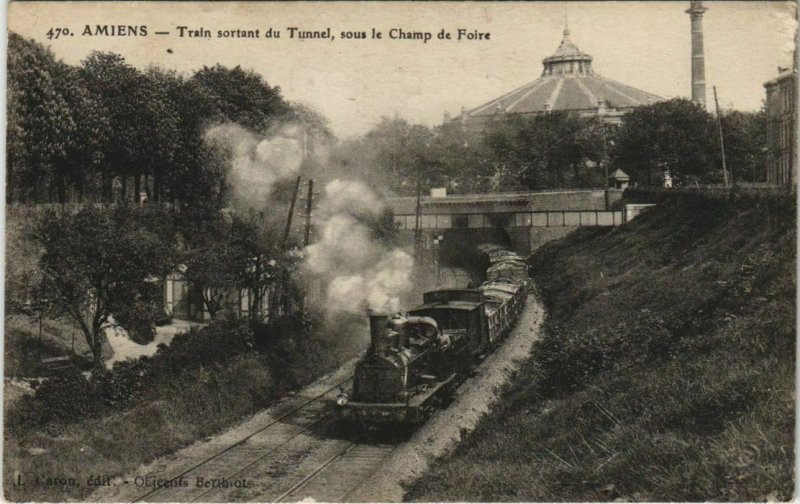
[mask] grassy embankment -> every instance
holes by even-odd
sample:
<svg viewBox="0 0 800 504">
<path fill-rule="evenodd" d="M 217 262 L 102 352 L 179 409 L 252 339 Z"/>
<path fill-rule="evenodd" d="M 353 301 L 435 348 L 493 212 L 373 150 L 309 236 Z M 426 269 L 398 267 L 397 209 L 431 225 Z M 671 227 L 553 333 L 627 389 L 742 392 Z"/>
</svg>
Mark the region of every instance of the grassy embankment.
<svg viewBox="0 0 800 504">
<path fill-rule="evenodd" d="M 360 350 L 364 343 L 351 335 L 321 331 L 319 322 L 277 330 L 274 335 L 251 338 L 256 347 L 230 352 L 231 338 L 218 329 L 216 338 L 202 338 L 199 330 L 184 337 L 180 353 L 170 346 L 171 357 L 154 372 L 156 357 L 144 359 L 126 372 L 113 372 L 94 389 L 74 369 L 69 376 L 56 377 L 56 384 L 35 379 L 36 395 L 22 395 L 7 384 L 4 405 L 4 497 L 13 501 L 62 501 L 86 498 L 92 489 L 85 482 L 92 474 L 113 476 L 128 473 L 143 464 L 221 431 L 344 362 Z M 38 358 L 70 354 L 79 367 L 88 367 L 87 346 L 82 335 L 75 333 L 75 350 L 72 354 L 72 335 L 75 330 L 68 321 L 44 318 L 40 346 L 38 318 L 19 314 L 5 317 L 4 377 L 36 378 L 43 372 Z M 28 218 L 7 220 L 6 307 L 20 309 L 38 277 L 37 262 L 39 251 L 26 231 L 33 222 Z M 74 478 L 78 486 L 30 484 L 34 477 Z M 14 486 L 18 473 L 28 482 L 25 486 Z"/>
<path fill-rule="evenodd" d="M 532 259 L 532 272 L 549 313 L 545 335 L 504 396 L 501 408 L 485 419 L 466 443 L 408 490 L 407 499 L 426 501 L 503 501 L 688 500 L 758 501 L 792 499 L 794 469 L 796 210 L 789 198 L 723 200 L 686 197 L 666 202 L 619 229 L 585 229 L 543 247 Z"/>
<path fill-rule="evenodd" d="M 219 432 L 271 404 L 292 390 L 337 367 L 358 350 L 339 341 L 323 340 L 310 333 L 295 334 L 294 343 L 281 338 L 261 350 L 238 352 L 227 358 L 216 358 L 208 365 L 191 363 L 194 337 L 189 333 L 186 356 L 172 358 L 185 368 L 171 373 L 166 365 L 153 377 L 146 359 L 142 360 L 145 386 L 131 385 L 130 379 L 119 379 L 102 389 L 99 405 L 86 395 L 85 387 L 73 385 L 63 386 L 63 400 L 50 393 L 45 397 L 23 398 L 5 411 L 4 440 L 4 496 L 13 501 L 61 501 L 86 498 L 93 489 L 85 483 L 91 475 L 120 475 L 128 473 L 143 464 Z M 30 484 L 34 477 L 74 478 L 78 486 L 51 486 Z M 77 419 L 74 411 L 76 403 L 93 404 Z M 15 474 L 22 474 L 29 483 L 25 486 L 14 486 Z M 221 353 L 206 344 L 201 351 L 205 354 Z M 307 338 L 300 345 L 297 340 L 298 335 Z"/>
</svg>

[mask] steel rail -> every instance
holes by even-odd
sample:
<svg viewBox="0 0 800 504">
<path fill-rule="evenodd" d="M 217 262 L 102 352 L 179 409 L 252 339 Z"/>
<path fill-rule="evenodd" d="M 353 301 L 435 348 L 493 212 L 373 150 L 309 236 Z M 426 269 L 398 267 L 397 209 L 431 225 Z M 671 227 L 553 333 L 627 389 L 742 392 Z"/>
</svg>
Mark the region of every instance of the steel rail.
<svg viewBox="0 0 800 504">
<path fill-rule="evenodd" d="M 315 428 L 314 426 L 327 419 L 333 416 L 333 413 L 327 413 L 302 429 L 287 439 L 279 445 L 274 447 L 254 460 L 236 470 L 237 471 L 224 478 L 232 479 L 264 459 L 270 455 L 283 448 L 305 432 Z M 211 488 L 192 498 L 188 502 L 195 502 L 199 500 L 203 497 L 221 489 L 215 488 Z"/>
<path fill-rule="evenodd" d="M 317 476 L 321 472 L 337 460 L 343 457 L 347 453 L 358 445 L 358 442 L 353 441 L 343 450 L 326 460 L 312 472 L 296 484 L 276 498 L 273 502 L 280 502 L 289 495 L 295 491 L 303 487 Z"/>
<path fill-rule="evenodd" d="M 322 398 L 330 392 L 351 380 L 354 376 L 350 375 L 344 380 L 339 382 L 318 395 L 312 398 L 282 415 L 265 426 L 251 433 L 234 443 L 213 455 L 197 463 L 179 474 L 168 479 L 172 480 L 183 477 L 191 472 L 243 444 L 256 435 L 279 423 L 293 415 L 306 407 Z M 158 492 L 165 490 L 165 488 L 154 488 L 134 499 L 130 502 L 140 502 L 152 495 Z"/>
<path fill-rule="evenodd" d="M 367 476 L 363 478 L 359 481 L 344 494 L 339 500 L 341 502 L 348 502 L 348 498 L 375 474 L 376 474 L 381 467 L 377 465 Z M 385 461 L 402 443 L 401 443 L 394 446 L 384 457 L 381 462 Z"/>
</svg>

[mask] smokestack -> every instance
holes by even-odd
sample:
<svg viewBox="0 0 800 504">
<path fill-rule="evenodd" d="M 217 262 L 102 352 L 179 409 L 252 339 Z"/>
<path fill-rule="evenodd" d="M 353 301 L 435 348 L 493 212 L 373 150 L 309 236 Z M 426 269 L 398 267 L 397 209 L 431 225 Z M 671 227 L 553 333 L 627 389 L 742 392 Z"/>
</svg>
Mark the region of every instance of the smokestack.
<svg viewBox="0 0 800 504">
<path fill-rule="evenodd" d="M 705 68 L 704 61 L 704 51 L 703 38 L 702 19 L 703 15 L 708 9 L 702 6 L 702 0 L 691 0 L 689 9 L 684 12 L 690 14 L 691 21 L 692 67 L 692 101 L 704 108 L 706 107 Z"/>
<path fill-rule="evenodd" d="M 387 338 L 389 317 L 386 315 L 381 315 L 369 314 L 369 318 L 371 341 L 371 348 L 373 353 L 380 355 L 385 353 L 388 348 L 389 343 Z"/>
</svg>

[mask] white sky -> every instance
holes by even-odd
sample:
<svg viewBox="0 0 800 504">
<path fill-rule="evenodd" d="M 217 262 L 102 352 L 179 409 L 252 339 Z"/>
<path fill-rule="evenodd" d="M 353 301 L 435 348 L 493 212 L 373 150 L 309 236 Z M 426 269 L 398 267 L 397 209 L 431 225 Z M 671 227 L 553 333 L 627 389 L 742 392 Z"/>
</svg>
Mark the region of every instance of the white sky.
<svg viewBox="0 0 800 504">
<path fill-rule="evenodd" d="M 668 98 L 690 96 L 690 19 L 686 13 L 689 1 L 667 2 L 410 3 L 114 2 L 14 2 L 9 6 L 8 25 L 11 30 L 49 45 L 59 58 L 76 65 L 93 50 L 117 52 L 139 69 L 152 64 L 188 73 L 205 65 L 241 66 L 255 70 L 271 84 L 280 86 L 286 98 L 311 105 L 328 118 L 335 133 L 341 137 L 365 133 L 384 116 L 397 116 L 430 126 L 441 122 L 445 110 L 456 115 L 463 106 L 469 109 L 539 77 L 542 59 L 552 53 L 560 43 L 566 11 L 573 43 L 594 57 L 594 71 L 610 78 Z M 713 104 L 712 84 L 717 86 L 721 107 L 757 111 L 764 97 L 763 83 L 777 75 L 777 66 L 790 66 L 796 26 L 793 2 L 705 2 L 704 28 L 708 103 Z M 426 43 L 409 40 L 340 40 L 341 30 L 369 30 L 374 27 L 386 34 L 390 28 L 434 32 L 434 40 Z M 86 24 L 148 25 L 148 37 L 92 37 L 79 35 Z M 281 31 L 281 39 L 216 39 L 218 29 L 265 29 L 271 26 Z M 452 31 L 463 27 L 491 33 L 490 41 L 437 41 L 435 35 L 441 29 Z M 337 40 L 290 40 L 286 28 L 291 25 L 310 30 L 331 28 Z M 177 38 L 176 25 L 212 29 L 214 39 Z M 48 41 L 45 34 L 50 27 L 69 27 L 77 35 Z M 155 36 L 154 31 L 171 31 L 169 36 Z"/>
</svg>

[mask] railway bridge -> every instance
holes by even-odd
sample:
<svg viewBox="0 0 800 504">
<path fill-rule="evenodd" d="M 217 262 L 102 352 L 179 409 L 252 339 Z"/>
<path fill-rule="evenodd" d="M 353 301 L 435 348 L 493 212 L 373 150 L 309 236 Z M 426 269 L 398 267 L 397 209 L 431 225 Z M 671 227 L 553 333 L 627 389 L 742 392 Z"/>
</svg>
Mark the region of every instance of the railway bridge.
<svg viewBox="0 0 800 504">
<path fill-rule="evenodd" d="M 420 228 L 424 249 L 429 250 L 439 248 L 438 256 L 444 262 L 463 262 L 458 259 L 481 243 L 490 242 L 506 245 L 522 256 L 526 256 L 547 241 L 560 238 L 580 227 L 617 226 L 631 219 L 649 205 L 619 205 L 623 191 L 616 189 L 595 189 L 553 190 L 517 193 L 458 195 L 446 195 L 443 189 L 434 189 L 429 196 L 420 197 L 419 217 L 417 217 L 417 197 L 389 198 L 388 203 L 392 209 L 403 245 L 412 246 L 416 229 Z"/>
</svg>

